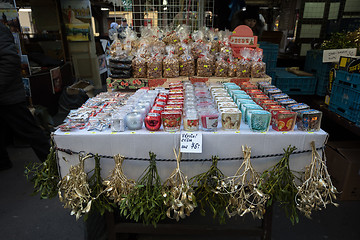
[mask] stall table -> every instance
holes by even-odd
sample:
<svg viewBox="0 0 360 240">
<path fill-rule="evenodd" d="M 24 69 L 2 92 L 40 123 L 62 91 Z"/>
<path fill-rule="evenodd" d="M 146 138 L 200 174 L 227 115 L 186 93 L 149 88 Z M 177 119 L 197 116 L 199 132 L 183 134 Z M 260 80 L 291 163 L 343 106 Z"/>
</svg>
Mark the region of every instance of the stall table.
<svg viewBox="0 0 360 240">
<path fill-rule="evenodd" d="M 259 173 L 275 165 L 284 153 L 283 149 L 291 145 L 297 148 L 290 158 L 290 168 L 295 171 L 304 171 L 306 166 L 310 164 L 312 155 L 310 143 L 314 141 L 317 149 L 321 152 L 328 138 L 328 134 L 322 130 L 315 132 L 292 131 L 288 132 L 278 132 L 271 129 L 267 132 L 252 132 L 247 125 L 242 124 L 239 131 L 225 131 L 219 129 L 215 132 L 198 131 L 202 134 L 202 153 L 182 153 L 181 169 L 189 179 L 194 176 L 207 170 L 211 166 L 211 156 L 219 156 L 218 168 L 227 176 L 233 176 L 241 164 L 242 150 L 241 145 L 251 146 L 252 164 L 255 169 Z M 164 181 L 176 167 L 176 163 L 173 148 L 179 148 L 180 138 L 180 132 L 171 133 L 162 131 L 152 132 L 145 129 L 135 131 L 115 132 L 108 130 L 100 132 L 96 131 L 76 130 L 68 132 L 55 131 L 54 140 L 58 150 L 58 166 L 62 177 L 66 175 L 71 165 L 79 164 L 78 154 L 69 154 L 69 152 L 80 152 L 97 154 L 101 155 L 101 176 L 106 178 L 114 167 L 113 155 L 120 154 L 126 157 L 123 166 L 124 172 L 128 178 L 137 179 L 149 164 L 149 150 L 157 155 L 157 166 L 160 177 Z M 114 216 L 108 213 L 107 220 L 109 239 L 116 239 L 116 233 L 134 233 L 165 234 L 178 232 L 184 234 L 207 232 L 211 234 L 223 229 L 224 233 L 230 234 L 235 232 L 223 228 L 204 226 L 200 227 L 178 224 L 161 224 L 154 230 L 152 226 L 144 226 L 140 224 L 124 222 L 114 222 Z M 264 239 L 271 239 L 271 208 L 264 217 L 261 228 L 257 228 L 250 230 L 240 230 L 237 232 L 259 235 Z M 94 167 L 94 162 L 91 158 L 85 162 L 85 171 L 89 173 Z"/>
</svg>

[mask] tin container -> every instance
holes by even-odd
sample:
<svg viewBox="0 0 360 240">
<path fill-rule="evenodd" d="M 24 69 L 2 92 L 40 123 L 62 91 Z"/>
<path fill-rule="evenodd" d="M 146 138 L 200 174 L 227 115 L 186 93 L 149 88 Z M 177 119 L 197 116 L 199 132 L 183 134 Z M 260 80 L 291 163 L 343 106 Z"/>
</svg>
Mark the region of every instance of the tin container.
<svg viewBox="0 0 360 240">
<path fill-rule="evenodd" d="M 234 90 L 230 90 L 230 93 L 229 91 L 230 97 L 232 97 L 234 100 L 234 95 L 239 94 L 246 94 L 246 92 L 242 90 L 236 89 Z"/>
<path fill-rule="evenodd" d="M 222 127 L 223 130 L 238 130 L 240 129 L 241 119 L 241 112 L 236 108 L 224 108 L 220 110 Z"/>
<path fill-rule="evenodd" d="M 229 85 L 227 88 L 228 93 L 230 94 L 230 91 L 233 90 L 241 90 L 240 86 L 239 86 L 235 84 L 236 85 Z"/>
<path fill-rule="evenodd" d="M 225 108 L 234 108 L 238 109 L 237 105 L 233 102 L 219 102 L 218 107 L 219 110 Z"/>
<path fill-rule="evenodd" d="M 161 115 L 157 113 L 148 113 L 144 120 L 146 129 L 148 129 L 150 131 L 158 131 L 161 126 Z"/>
<path fill-rule="evenodd" d="M 234 101 L 236 104 L 238 100 L 241 99 L 251 99 L 251 97 L 249 95 L 245 94 L 238 94 L 234 95 Z"/>
<path fill-rule="evenodd" d="M 247 117 L 247 121 L 251 131 L 258 132 L 267 132 L 269 128 L 271 120 L 271 115 L 268 111 L 262 110 L 249 110 L 248 113 Z"/>
<path fill-rule="evenodd" d="M 242 103 L 243 104 L 257 104 L 251 99 L 238 99 L 236 103 L 238 107 L 239 110 L 241 110 Z"/>
<path fill-rule="evenodd" d="M 292 104 L 287 106 L 287 109 L 290 111 L 299 112 L 297 111 L 303 110 L 307 110 L 311 108 L 306 104 L 304 103 L 298 103 L 296 104 Z"/>
<path fill-rule="evenodd" d="M 196 110 L 195 109 L 191 109 L 187 111 L 186 111 L 184 115 L 183 122 L 185 132 L 186 131 L 198 131 L 199 129 L 199 116 Z"/>
<path fill-rule="evenodd" d="M 267 96 L 264 94 L 257 94 L 250 97 L 258 104 L 260 104 L 260 101 L 263 100 L 269 100 L 268 96 Z"/>
<path fill-rule="evenodd" d="M 269 94 L 279 94 L 283 92 L 278 88 L 274 87 L 276 88 L 266 88 L 264 89 L 264 93 L 269 96 Z"/>
<path fill-rule="evenodd" d="M 215 97 L 215 101 L 218 105 L 219 102 L 233 102 L 233 99 L 230 97 Z"/>
<path fill-rule="evenodd" d="M 311 109 L 307 110 L 301 110 L 297 112 L 297 129 L 303 131 L 309 131 L 311 132 L 320 130 L 322 117 L 322 112 L 317 110 Z"/>
<path fill-rule="evenodd" d="M 288 99 L 289 97 L 288 95 L 284 93 L 279 93 L 281 94 L 277 94 L 271 95 L 270 99 L 274 100 L 275 101 L 279 101 L 283 99 Z"/>
<path fill-rule="evenodd" d="M 163 128 L 167 132 L 171 132 L 180 131 L 181 121 L 181 115 L 182 115 L 181 111 L 163 111 L 161 115 Z"/>
<path fill-rule="evenodd" d="M 262 82 L 257 82 L 256 84 L 259 89 L 263 91 L 264 87 L 267 86 L 272 85 L 270 83 L 265 81 L 260 81 Z"/>
<path fill-rule="evenodd" d="M 289 105 L 298 103 L 296 101 L 290 98 L 286 98 L 288 99 L 283 99 L 278 101 L 279 104 L 285 107 L 287 107 Z"/>
<path fill-rule="evenodd" d="M 284 111 L 277 111 L 274 115 L 273 117 L 272 128 L 277 131 L 293 131 L 296 121 L 297 114 L 298 113 L 286 110 Z"/>
</svg>

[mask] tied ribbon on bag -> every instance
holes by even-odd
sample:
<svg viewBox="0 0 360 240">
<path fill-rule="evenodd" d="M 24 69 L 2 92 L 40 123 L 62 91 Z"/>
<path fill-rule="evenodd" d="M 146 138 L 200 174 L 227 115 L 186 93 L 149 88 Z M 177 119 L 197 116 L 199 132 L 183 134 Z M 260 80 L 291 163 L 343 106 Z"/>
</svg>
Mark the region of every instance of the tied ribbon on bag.
<svg viewBox="0 0 360 240">
<path fill-rule="evenodd" d="M 163 184 L 163 195 L 165 199 L 164 202 L 168 208 L 166 212 L 167 217 L 171 219 L 178 221 L 185 218 L 186 216 L 190 216 L 196 206 L 196 203 L 194 194 L 194 190 L 189 185 L 188 179 L 180 169 L 181 154 L 180 151 L 177 154 L 175 149 L 173 149 L 177 162 L 177 166 L 176 168 L 169 177 Z"/>
<path fill-rule="evenodd" d="M 306 217 L 311 219 L 311 214 L 314 209 L 316 211 L 326 207 L 327 204 L 332 204 L 336 207 L 340 205 L 332 201 L 336 199 L 337 189 L 333 185 L 329 174 L 327 170 L 326 164 L 317 151 L 315 147 L 314 141 L 311 142 L 312 154 L 312 161 L 310 165 L 306 167 L 305 176 L 306 179 L 301 186 L 298 186 L 298 192 L 295 198 L 297 207 Z"/>
</svg>

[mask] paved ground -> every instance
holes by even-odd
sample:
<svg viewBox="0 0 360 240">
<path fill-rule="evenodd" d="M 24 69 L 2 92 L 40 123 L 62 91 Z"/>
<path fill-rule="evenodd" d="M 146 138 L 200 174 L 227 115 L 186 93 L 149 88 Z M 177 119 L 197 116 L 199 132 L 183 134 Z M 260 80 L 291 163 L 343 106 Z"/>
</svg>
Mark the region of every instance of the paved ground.
<svg viewBox="0 0 360 240">
<path fill-rule="evenodd" d="M 82 219 L 76 221 L 74 216 L 70 216 L 69 210 L 63 208 L 57 198 L 49 200 L 40 200 L 38 196 L 31 196 L 32 190 L 32 184 L 27 182 L 23 173 L 25 164 L 30 161 L 37 161 L 35 154 L 30 148 L 9 146 L 9 153 L 14 166 L 12 169 L 0 172 L 0 240 L 21 240 L 32 239 L 37 240 L 60 239 L 78 240 L 85 239 L 105 239 L 104 232 L 101 228 L 102 224 L 92 219 L 87 225 L 91 226 L 87 228 Z M 360 201 L 353 201 L 351 202 L 340 202 L 340 206 L 337 208 L 330 206 L 322 211 L 314 213 L 312 221 L 301 216 L 299 224 L 292 226 L 289 220 L 286 219 L 283 212 L 278 207 L 274 207 L 272 235 L 272 239 L 277 240 L 281 239 L 332 240 L 360 240 Z M 143 240 L 194 239 L 220 239 L 224 240 L 231 239 L 259 239 L 249 237 L 245 238 L 241 236 L 205 236 L 201 237 L 197 236 L 162 236 L 140 235 L 135 239 Z M 332 132 L 330 135 L 332 140 L 337 140 L 338 133 L 343 139 L 343 132 L 339 126 L 332 126 L 328 120 L 324 119 L 331 128 L 327 129 Z M 231 222 L 229 226 L 235 227 L 247 224 L 254 225 L 259 224 L 259 221 L 254 221 L 249 218 Z M 65 114 L 60 112 L 55 119 L 58 123 L 65 115 Z M 197 223 L 205 219 L 194 217 L 189 222 Z M 125 235 L 120 235 L 121 239 L 134 239 L 133 236 Z M 353 139 L 357 136 L 349 136 L 348 139 Z"/>
</svg>

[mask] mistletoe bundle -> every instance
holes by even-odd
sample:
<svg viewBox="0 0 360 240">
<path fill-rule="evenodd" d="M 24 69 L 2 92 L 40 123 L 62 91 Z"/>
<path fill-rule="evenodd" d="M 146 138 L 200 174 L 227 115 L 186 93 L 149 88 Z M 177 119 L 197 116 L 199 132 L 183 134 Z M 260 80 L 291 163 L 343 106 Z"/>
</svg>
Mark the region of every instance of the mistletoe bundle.
<svg viewBox="0 0 360 240">
<path fill-rule="evenodd" d="M 250 160 L 251 152 L 251 148 L 242 146 L 242 150 L 244 155 L 244 160 L 234 176 L 220 179 L 217 189 L 221 194 L 225 194 L 229 196 L 229 202 L 226 208 L 226 212 L 230 218 L 231 217 L 236 215 L 243 216 L 248 213 L 252 214 L 254 218 L 256 217 L 262 219 L 265 212 L 265 206 L 266 202 L 269 197 L 268 195 L 261 192 L 258 188 L 260 178 L 252 166 Z"/>
<path fill-rule="evenodd" d="M 165 199 L 166 197 L 165 204 L 168 208 L 166 212 L 167 217 L 172 219 L 176 219 L 177 222 L 180 218 L 184 219 L 186 216 L 190 216 L 196 206 L 196 203 L 194 194 L 194 190 L 189 185 L 187 178 L 180 169 L 181 152 L 177 154 L 174 148 L 174 153 L 177 160 L 177 166 L 168 179 L 163 183 L 163 189 Z"/>
<path fill-rule="evenodd" d="M 264 171 L 261 177 L 262 179 L 259 187 L 262 191 L 270 196 L 270 198 L 267 203 L 268 206 L 272 204 L 274 201 L 278 201 L 293 224 L 299 221 L 297 213 L 297 207 L 295 201 L 295 197 L 297 193 L 297 189 L 295 183 L 295 175 L 291 172 L 289 164 L 289 158 L 290 156 L 296 148 L 290 146 L 285 150 L 284 148 L 285 153 L 281 159 L 272 169 Z"/>
<path fill-rule="evenodd" d="M 62 180 L 58 184 L 59 189 L 58 192 L 59 200 L 65 204 L 63 208 L 71 208 L 71 215 L 75 215 L 77 220 L 83 215 L 90 212 L 92 201 L 92 199 L 90 187 L 87 181 L 87 175 L 84 171 L 84 164 L 85 160 L 92 157 L 92 154 L 88 154 L 84 156 L 79 154 L 79 164 L 74 166 L 70 167 L 68 175 L 64 176 Z"/>
<path fill-rule="evenodd" d="M 106 187 L 104 191 L 105 191 L 107 197 L 115 203 L 117 204 L 127 195 L 132 191 L 135 185 L 135 181 L 131 179 L 128 179 L 123 172 L 123 170 L 122 165 L 125 157 L 118 154 L 114 156 L 115 166 L 113 170 L 112 170 L 109 179 L 103 182 L 103 183 Z"/>
<path fill-rule="evenodd" d="M 52 145 L 50 149 L 50 153 L 49 153 L 45 162 L 41 163 L 30 163 L 26 166 L 24 171 L 26 178 L 34 184 L 34 194 L 40 193 L 40 198 L 43 199 L 53 198 L 57 195 L 58 189 L 57 185 L 60 179 L 58 172 L 57 164 L 56 159 L 56 151 L 55 146 L 52 140 Z"/>
<path fill-rule="evenodd" d="M 134 188 L 128 195 L 124 196 L 123 200 L 119 203 L 120 214 L 125 217 L 138 222 L 140 221 L 147 225 L 152 223 L 155 227 L 160 220 L 165 219 L 166 215 L 166 207 L 164 204 L 164 199 L 162 189 L 161 180 L 157 170 L 156 161 L 155 162 L 156 156 L 154 153 L 150 152 L 150 163 L 141 176 L 137 182 Z"/>
<path fill-rule="evenodd" d="M 338 207 L 338 204 L 333 202 L 336 198 L 337 190 L 333 185 L 325 163 L 319 154 L 316 150 L 314 141 L 311 142 L 312 152 L 312 161 L 310 165 L 306 168 L 305 175 L 306 180 L 304 181 L 302 185 L 298 187 L 298 192 L 296 196 L 296 201 L 297 207 L 306 217 L 311 218 L 311 214 L 313 210 L 321 210 L 322 208 L 326 208 L 326 204 L 332 204 Z"/>
<path fill-rule="evenodd" d="M 218 218 L 220 224 L 225 224 L 225 209 L 228 203 L 229 199 L 227 195 L 218 194 L 218 191 L 216 189 L 218 182 L 218 180 L 224 178 L 224 174 L 221 171 L 217 166 L 218 160 L 218 156 L 212 156 L 212 164 L 210 168 L 207 172 L 197 175 L 192 178 L 192 182 L 191 186 L 194 186 L 195 190 L 195 194 L 197 202 L 200 207 L 200 214 L 205 216 L 206 212 L 205 208 L 208 207 L 213 214 L 213 218 L 219 217 Z"/>
</svg>

